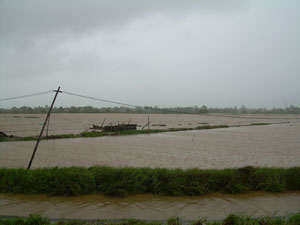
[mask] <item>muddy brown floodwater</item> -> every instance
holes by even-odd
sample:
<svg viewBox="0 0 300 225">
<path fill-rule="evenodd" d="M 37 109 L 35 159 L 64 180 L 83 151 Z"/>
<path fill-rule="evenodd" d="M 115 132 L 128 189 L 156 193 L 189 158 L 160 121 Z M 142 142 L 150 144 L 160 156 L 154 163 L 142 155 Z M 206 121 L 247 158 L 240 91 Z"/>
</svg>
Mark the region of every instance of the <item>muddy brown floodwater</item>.
<svg viewBox="0 0 300 225">
<path fill-rule="evenodd" d="M 131 123 L 138 124 L 138 130 L 148 122 L 148 115 L 150 119 L 151 129 L 184 128 L 191 128 L 205 124 L 216 125 L 224 124 L 229 125 L 243 125 L 253 123 L 275 123 L 300 121 L 300 116 L 294 115 L 225 115 L 201 115 L 179 114 L 117 114 L 109 113 L 111 114 L 100 113 L 96 114 L 90 113 L 55 113 L 51 115 L 49 129 L 49 135 L 55 134 L 78 133 L 88 130 L 93 124 L 97 125 L 101 125 L 104 119 L 104 125 L 107 125 L 121 123 Z M 46 114 L 0 114 L 0 131 L 4 132 L 10 135 L 21 136 L 27 136 L 38 135 L 46 117 Z"/>
<path fill-rule="evenodd" d="M 46 167 L 88 166 L 103 165 L 117 167 L 186 168 L 217 169 L 241 167 L 250 165 L 258 167 L 289 167 L 300 166 L 300 120 L 296 116 L 282 115 L 252 115 L 239 118 L 190 115 L 167 115 L 151 114 L 150 119 L 153 129 L 158 128 L 162 129 L 178 127 L 194 127 L 208 123 L 212 125 L 228 124 L 232 126 L 254 123 L 272 123 L 272 125 L 263 126 L 233 127 L 226 129 L 199 130 L 142 135 L 120 136 L 110 136 L 94 138 L 82 138 L 41 141 L 40 145 L 32 165 L 33 168 Z M 298 212 L 300 208 L 300 191 L 283 194 L 255 193 L 239 195 L 229 195 L 213 194 L 202 197 L 184 197 L 176 198 L 146 195 L 140 195 L 122 199 L 92 195 L 77 197 L 56 197 L 13 195 L 0 194 L 0 211 L 2 215 L 10 215 L 25 216 L 31 213 L 38 213 L 52 218 L 103 219 L 133 218 L 144 219 L 164 219 L 176 216 L 191 220 L 206 217 L 210 219 L 221 219 L 230 213 L 243 212 L 251 216 L 283 215 Z M 52 114 L 49 134 L 70 133 L 78 133 L 95 124 L 100 124 L 105 117 L 107 123 L 126 122 L 136 123 L 142 126 L 147 122 L 147 115 L 137 114 Z M 12 135 L 23 136 L 38 134 L 45 115 L 8 115 L 0 114 L 0 130 Z M 36 142 L 0 142 L 0 167 L 17 168 L 21 167 L 26 168 Z M 159 124 L 165 124 L 165 126 L 153 126 Z"/>
<path fill-rule="evenodd" d="M 287 167 L 300 166 L 300 123 L 295 122 L 287 124 L 279 124 L 264 126 L 239 127 L 220 129 L 162 133 L 146 135 L 116 136 L 110 136 L 94 138 L 84 138 L 53 140 L 43 141 L 41 142 L 32 165 L 33 168 L 58 166 L 62 167 L 69 166 L 86 166 L 103 165 L 117 167 L 140 167 L 163 168 L 184 168 L 221 169 L 226 168 L 241 167 L 250 165 L 260 167 Z M 26 167 L 31 156 L 35 143 L 31 141 L 27 142 L 0 142 L 0 165 L 3 167 Z"/>
<path fill-rule="evenodd" d="M 165 197 L 149 195 L 141 195 L 125 198 L 112 198 L 95 195 L 90 195 L 78 197 L 49 197 L 41 195 L 28 196 L 22 195 L 6 195 L 0 194 L 0 215 L 28 216 L 29 214 L 36 213 L 53 218 L 90 219 L 122 219 L 131 218 L 147 220 L 164 220 L 173 217 L 179 217 L 186 220 L 194 220 L 205 217 L 209 219 L 222 219 L 231 213 L 242 213 L 252 217 L 269 216 L 281 216 L 298 212 L 300 207 L 300 192 L 294 192 L 282 194 L 275 194 L 255 192 L 248 194 L 231 195 L 217 194 L 212 194 L 201 197 Z"/>
</svg>

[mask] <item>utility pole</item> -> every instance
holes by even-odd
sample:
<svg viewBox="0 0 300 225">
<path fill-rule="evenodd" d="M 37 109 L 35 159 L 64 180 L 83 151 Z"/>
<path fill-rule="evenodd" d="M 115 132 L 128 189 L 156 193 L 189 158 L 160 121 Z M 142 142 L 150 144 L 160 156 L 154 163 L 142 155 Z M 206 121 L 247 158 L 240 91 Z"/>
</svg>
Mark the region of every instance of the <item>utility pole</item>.
<svg viewBox="0 0 300 225">
<path fill-rule="evenodd" d="M 46 135 L 47 140 L 48 138 L 48 133 L 50 121 L 50 114 L 47 122 Z"/>
<path fill-rule="evenodd" d="M 56 99 L 59 92 L 61 92 L 60 89 L 60 87 L 58 87 L 58 89 L 53 92 L 56 92 L 55 96 L 50 107 L 48 112 L 44 123 L 39 136 L 37 141 L 33 152 L 29 163 L 27 169 L 29 170 L 31 166 L 33 160 L 39 144 L 41 138 L 45 127 L 49 118 L 51 111 L 54 105 Z"/>
</svg>

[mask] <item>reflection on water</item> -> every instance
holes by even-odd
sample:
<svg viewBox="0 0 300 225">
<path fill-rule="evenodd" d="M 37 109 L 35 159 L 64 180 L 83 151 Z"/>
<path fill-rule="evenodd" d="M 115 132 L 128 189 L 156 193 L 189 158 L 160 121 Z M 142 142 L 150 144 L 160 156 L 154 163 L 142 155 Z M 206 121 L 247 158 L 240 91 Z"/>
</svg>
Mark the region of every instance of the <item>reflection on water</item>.
<svg viewBox="0 0 300 225">
<path fill-rule="evenodd" d="M 254 192 L 254 193 L 234 195 L 212 194 L 201 197 L 167 197 L 148 195 L 141 195 L 125 198 L 112 198 L 95 195 L 90 195 L 78 197 L 49 197 L 41 195 L 28 196 L 22 195 L 14 195 L 0 194 L 0 210 L 2 215 L 26 216 L 33 213 L 37 213 L 52 218 L 95 219 L 122 219 L 127 218 L 146 219 L 166 219 L 171 217 L 178 216 L 183 219 L 192 220 L 205 217 L 209 219 L 221 219 L 230 213 L 242 212 L 250 216 L 261 216 L 282 215 L 298 212 L 300 208 L 300 192 L 294 192 L 282 194 L 275 194 Z"/>
</svg>

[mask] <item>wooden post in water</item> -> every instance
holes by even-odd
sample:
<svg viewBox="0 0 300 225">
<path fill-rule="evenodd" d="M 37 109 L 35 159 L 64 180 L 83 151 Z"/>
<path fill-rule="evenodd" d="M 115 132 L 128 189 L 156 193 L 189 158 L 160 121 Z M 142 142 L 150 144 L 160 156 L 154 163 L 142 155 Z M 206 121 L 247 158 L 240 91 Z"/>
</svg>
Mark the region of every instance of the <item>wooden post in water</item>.
<svg viewBox="0 0 300 225">
<path fill-rule="evenodd" d="M 148 114 L 148 130 L 150 130 L 150 119 Z"/>
<path fill-rule="evenodd" d="M 29 163 L 27 169 L 29 170 L 31 166 L 33 160 L 39 144 L 41 138 L 46 125 L 50 115 L 52 109 L 54 105 L 56 99 L 59 92 L 61 92 L 60 89 L 60 87 L 57 87 L 59 88 L 55 91 L 56 93 L 51 105 L 48 112 L 44 123 L 39 136 L 37 141 L 33 152 Z"/>
</svg>

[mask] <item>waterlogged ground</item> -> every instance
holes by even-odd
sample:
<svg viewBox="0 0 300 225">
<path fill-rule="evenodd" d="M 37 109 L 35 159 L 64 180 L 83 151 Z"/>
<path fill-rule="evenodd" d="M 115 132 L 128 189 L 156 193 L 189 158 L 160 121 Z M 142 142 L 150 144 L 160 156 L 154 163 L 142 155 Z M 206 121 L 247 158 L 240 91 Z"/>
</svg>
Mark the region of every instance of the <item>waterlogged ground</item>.
<svg viewBox="0 0 300 225">
<path fill-rule="evenodd" d="M 32 165 L 33 168 L 55 166 L 87 166 L 104 165 L 116 167 L 187 168 L 218 169 L 247 166 L 270 167 L 287 167 L 300 166 L 300 120 L 297 116 L 283 115 L 245 115 L 238 117 L 229 115 L 225 117 L 190 115 L 168 115 L 150 114 L 151 129 L 162 129 L 200 126 L 204 124 L 217 125 L 223 124 L 233 126 L 246 125 L 252 123 L 273 123 L 266 126 L 234 127 L 226 129 L 220 129 L 162 133 L 146 135 L 122 136 L 111 136 L 95 138 L 83 138 L 42 141 Z M 133 218 L 144 219 L 164 219 L 176 216 L 186 219 L 193 220 L 203 216 L 212 219 L 222 219 L 230 213 L 242 212 L 252 216 L 284 215 L 297 212 L 300 208 L 300 192 L 282 194 L 254 193 L 239 195 L 228 195 L 214 194 L 201 197 L 185 197 L 175 198 L 146 195 L 140 195 L 122 199 L 97 196 L 85 196 L 68 198 L 62 197 L 11 195 L 0 194 L 0 215 L 26 216 L 33 212 L 53 218 L 102 219 Z M 137 123 L 140 127 L 146 125 L 148 115 L 136 114 L 52 114 L 48 134 L 79 133 L 86 130 L 94 124 L 100 125 L 105 117 L 105 124 L 126 123 Z M 21 136 L 38 135 L 42 125 L 45 115 L 8 115 L 0 114 L 0 130 L 12 135 Z M 0 142 L 0 167 L 27 167 L 35 142 Z M 166 126 L 157 126 L 162 124 Z"/>
<path fill-rule="evenodd" d="M 0 194 L 0 215 L 28 216 L 30 214 L 35 213 L 52 218 L 91 219 L 122 219 L 131 218 L 147 220 L 164 220 L 173 217 L 180 217 L 181 219 L 194 220 L 205 217 L 209 219 L 222 219 L 231 213 L 242 213 L 252 217 L 269 216 L 284 216 L 289 214 L 298 212 L 300 205 L 300 192 L 294 192 L 282 194 L 260 193 L 254 193 L 234 195 L 212 194 L 201 197 L 167 197 L 148 195 L 141 195 L 125 198 L 112 198 L 95 195 L 82 196 L 78 197 L 49 197 L 42 195 L 27 196 L 25 195 L 8 195 Z"/>
<path fill-rule="evenodd" d="M 42 141 L 40 145 L 32 165 L 33 168 L 58 166 L 62 167 L 69 166 L 87 166 L 104 165 L 116 167 L 140 167 L 163 168 L 186 168 L 217 169 L 241 167 L 250 165 L 260 167 L 287 167 L 300 166 L 300 122 L 295 122 L 262 126 L 237 127 L 207 130 L 177 132 L 173 132 L 145 135 L 119 136 L 110 136 L 94 138 L 85 138 L 54 140 Z M 35 142 L 32 141 L 28 142 L 0 142 L 0 165 L 3 167 L 27 167 L 30 158 L 35 144 Z"/>
<path fill-rule="evenodd" d="M 225 124 L 226 125 L 243 125 L 253 123 L 272 123 L 293 122 L 300 121 L 300 115 L 223 115 L 198 115 L 176 114 L 101 114 L 85 113 L 81 114 L 61 113 L 63 114 L 51 114 L 49 128 L 49 135 L 57 134 L 78 133 L 88 130 L 94 124 L 100 126 L 104 120 L 104 125 L 128 123 L 138 124 L 138 129 L 140 129 L 147 124 L 149 115 L 150 125 L 150 129 L 184 128 L 192 128 L 206 124 L 215 125 Z M 39 134 L 46 116 L 46 114 L 0 114 L 0 131 L 5 132 L 6 134 L 18 136 L 30 136 Z"/>
</svg>

